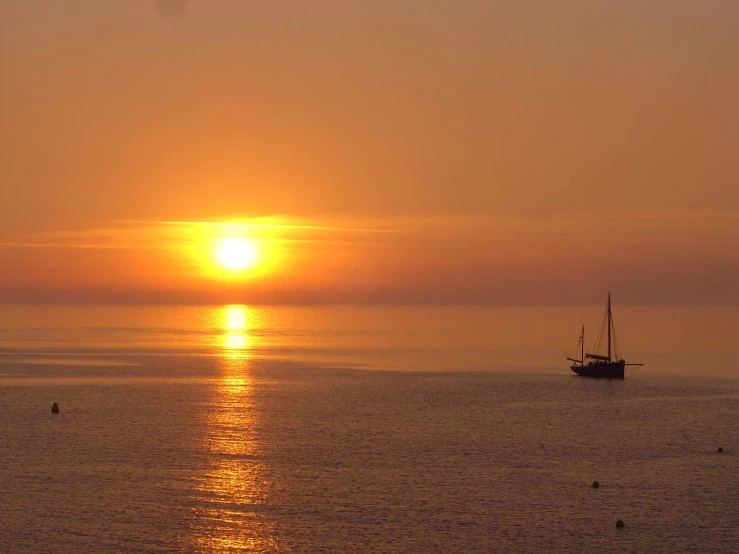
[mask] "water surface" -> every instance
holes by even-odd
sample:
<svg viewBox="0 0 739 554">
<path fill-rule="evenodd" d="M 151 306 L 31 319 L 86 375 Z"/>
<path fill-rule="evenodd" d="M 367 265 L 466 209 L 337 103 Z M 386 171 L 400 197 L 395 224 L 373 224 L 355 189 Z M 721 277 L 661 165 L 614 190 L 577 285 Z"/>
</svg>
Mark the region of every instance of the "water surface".
<svg viewBox="0 0 739 554">
<path fill-rule="evenodd" d="M 575 354 L 579 324 L 599 321 L 599 308 L 267 308 L 0 307 L 3 348 L 0 358 L 0 465 L 3 469 L 0 552 L 737 552 L 739 548 L 739 444 L 739 383 L 736 372 L 736 346 L 728 339 L 738 315 L 734 308 L 624 308 L 615 312 L 625 355 L 649 364 L 621 381 L 588 380 L 569 375 L 563 356 Z M 51 402 L 60 402 L 62 413 L 50 414 Z M 614 527 L 619 517 L 627 523 L 622 531 Z"/>
</svg>

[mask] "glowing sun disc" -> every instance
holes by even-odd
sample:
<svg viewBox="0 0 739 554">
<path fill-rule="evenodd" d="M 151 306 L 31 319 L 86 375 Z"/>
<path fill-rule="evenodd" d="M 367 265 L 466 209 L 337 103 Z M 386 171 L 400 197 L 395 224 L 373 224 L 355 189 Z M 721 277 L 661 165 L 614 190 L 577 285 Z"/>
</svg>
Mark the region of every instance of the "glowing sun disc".
<svg viewBox="0 0 739 554">
<path fill-rule="evenodd" d="M 256 263 L 258 258 L 255 244 L 251 240 L 243 238 L 228 237 L 217 240 L 215 251 L 215 258 L 220 265 L 225 268 L 232 271 L 239 271 L 248 268 Z"/>
</svg>

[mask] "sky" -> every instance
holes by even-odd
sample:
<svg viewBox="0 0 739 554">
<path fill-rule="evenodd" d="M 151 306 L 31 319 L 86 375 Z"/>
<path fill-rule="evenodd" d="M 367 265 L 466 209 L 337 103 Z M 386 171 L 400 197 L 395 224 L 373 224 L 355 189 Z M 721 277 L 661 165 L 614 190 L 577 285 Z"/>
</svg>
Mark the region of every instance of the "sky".
<svg viewBox="0 0 739 554">
<path fill-rule="evenodd" d="M 739 4 L 729 0 L 663 1 L 415 1 L 71 0 L 0 0 L 0 302 L 245 303 L 386 303 L 539 304 L 600 303 L 609 290 L 624 304 L 739 304 Z M 222 234 L 241 234 L 258 245 L 261 261 L 239 275 L 215 269 L 210 245 Z"/>
</svg>

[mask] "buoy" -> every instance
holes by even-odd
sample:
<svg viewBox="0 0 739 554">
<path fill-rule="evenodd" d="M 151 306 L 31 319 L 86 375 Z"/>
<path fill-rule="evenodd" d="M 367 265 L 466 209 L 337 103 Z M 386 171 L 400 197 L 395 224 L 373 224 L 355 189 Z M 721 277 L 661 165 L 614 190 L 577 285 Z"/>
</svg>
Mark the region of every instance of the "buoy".
<svg viewBox="0 0 739 554">
<path fill-rule="evenodd" d="M 596 479 L 592 484 L 592 488 L 599 488 L 599 483 Z"/>
<path fill-rule="evenodd" d="M 618 528 L 622 528 L 624 527 L 624 523 L 623 520 L 619 519 L 618 521 L 617 519 L 616 526 Z"/>
<path fill-rule="evenodd" d="M 52 413 L 59 413 L 60 409 L 58 405 L 58 403 L 53 403 L 51 410 Z"/>
<path fill-rule="evenodd" d="M 722 453 L 724 451 L 722 447 L 719 447 L 718 449 L 718 453 Z"/>
</svg>

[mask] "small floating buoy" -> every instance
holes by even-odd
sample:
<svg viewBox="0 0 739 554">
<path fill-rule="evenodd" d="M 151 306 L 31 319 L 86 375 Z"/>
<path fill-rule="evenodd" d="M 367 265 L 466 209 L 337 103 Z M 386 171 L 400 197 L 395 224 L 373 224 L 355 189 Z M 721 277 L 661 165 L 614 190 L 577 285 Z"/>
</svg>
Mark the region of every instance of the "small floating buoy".
<svg viewBox="0 0 739 554">
<path fill-rule="evenodd" d="M 616 523 L 616 528 L 622 528 L 624 527 L 624 523 L 623 520 L 619 519 Z"/>
<path fill-rule="evenodd" d="M 718 449 L 718 453 L 723 453 L 723 451 L 724 451 L 722 447 L 719 447 Z"/>
<path fill-rule="evenodd" d="M 58 405 L 58 403 L 53 403 L 51 410 L 52 413 L 59 413 L 60 409 Z"/>
<path fill-rule="evenodd" d="M 599 488 L 599 483 L 596 479 L 592 484 L 592 488 Z"/>
</svg>

